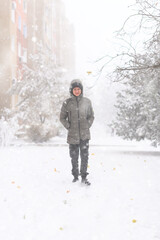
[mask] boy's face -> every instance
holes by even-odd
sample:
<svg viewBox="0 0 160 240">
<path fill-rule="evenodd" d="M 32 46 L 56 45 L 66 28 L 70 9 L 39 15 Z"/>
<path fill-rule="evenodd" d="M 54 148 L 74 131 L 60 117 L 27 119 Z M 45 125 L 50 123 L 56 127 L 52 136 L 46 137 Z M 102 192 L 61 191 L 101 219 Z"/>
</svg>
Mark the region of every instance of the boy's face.
<svg viewBox="0 0 160 240">
<path fill-rule="evenodd" d="M 79 87 L 75 87 L 74 89 L 73 87 L 73 95 L 78 96 L 81 94 L 81 89 Z"/>
</svg>

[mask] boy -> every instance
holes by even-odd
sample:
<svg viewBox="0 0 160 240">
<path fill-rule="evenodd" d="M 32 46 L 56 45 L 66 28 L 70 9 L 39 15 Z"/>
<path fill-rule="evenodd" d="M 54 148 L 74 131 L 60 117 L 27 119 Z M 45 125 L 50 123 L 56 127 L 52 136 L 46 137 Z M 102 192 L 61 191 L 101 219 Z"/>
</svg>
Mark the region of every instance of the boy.
<svg viewBox="0 0 160 240">
<path fill-rule="evenodd" d="M 90 182 L 86 178 L 88 174 L 87 172 L 89 149 L 90 132 L 89 128 L 90 128 L 94 120 L 94 113 L 92 107 L 91 101 L 87 98 L 83 97 L 83 86 L 81 80 L 76 79 L 71 82 L 70 91 L 71 97 L 66 100 L 63 104 L 61 110 L 60 116 L 60 120 L 63 125 L 68 131 L 67 143 L 69 144 L 69 148 L 72 165 L 72 175 L 74 176 L 73 183 L 79 180 L 79 176 L 81 174 L 82 182 L 90 186 Z M 79 150 L 80 152 L 81 159 L 80 174 L 79 172 L 78 157 L 79 159 Z"/>
</svg>

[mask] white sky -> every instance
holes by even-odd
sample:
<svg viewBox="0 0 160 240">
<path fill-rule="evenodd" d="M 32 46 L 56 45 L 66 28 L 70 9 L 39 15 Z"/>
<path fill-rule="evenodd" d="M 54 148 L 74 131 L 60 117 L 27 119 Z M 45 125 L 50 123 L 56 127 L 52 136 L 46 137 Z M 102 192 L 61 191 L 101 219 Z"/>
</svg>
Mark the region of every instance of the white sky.
<svg viewBox="0 0 160 240">
<path fill-rule="evenodd" d="M 131 13 L 131 8 L 127 7 L 135 3 L 135 0 L 63 0 L 66 6 L 66 12 L 67 16 L 70 20 L 74 24 L 76 32 L 76 53 L 77 55 L 76 60 L 77 74 L 85 74 L 86 71 L 92 71 L 92 67 L 90 62 L 96 59 L 111 51 L 113 39 L 113 33 L 121 28 L 125 20 Z"/>
</svg>

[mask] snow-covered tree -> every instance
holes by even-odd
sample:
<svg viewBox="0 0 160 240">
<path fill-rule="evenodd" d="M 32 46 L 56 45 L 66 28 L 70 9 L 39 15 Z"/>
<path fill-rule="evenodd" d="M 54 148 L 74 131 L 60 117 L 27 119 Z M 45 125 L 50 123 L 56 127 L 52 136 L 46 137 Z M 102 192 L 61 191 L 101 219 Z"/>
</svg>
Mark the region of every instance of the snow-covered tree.
<svg viewBox="0 0 160 240">
<path fill-rule="evenodd" d="M 153 33 L 149 40 L 150 41 L 145 42 L 141 51 L 141 53 L 137 53 L 136 49 L 132 47 L 132 52 L 124 52 L 120 55 L 129 57 L 127 61 L 121 62 L 121 66 L 118 66 L 116 70 L 116 77 L 117 81 L 121 82 L 123 86 L 121 91 L 117 92 L 117 102 L 116 106 L 117 110 L 117 115 L 116 119 L 113 124 L 118 135 L 123 137 L 127 139 L 133 139 L 140 140 L 146 138 L 151 140 L 154 145 L 160 144 L 160 27 L 160 20 L 159 18 L 160 14 L 159 3 L 156 1 L 147 0 L 149 1 L 137 1 L 137 3 L 140 8 L 138 12 L 135 16 L 140 16 L 141 20 L 139 29 L 146 28 L 146 23 L 153 23 L 152 29 Z"/>
<path fill-rule="evenodd" d="M 152 48 L 145 54 L 137 56 L 137 60 L 145 66 L 151 66 L 145 69 L 140 68 L 129 70 L 118 71 L 116 75 L 121 74 L 120 78 L 123 78 L 123 90 L 117 94 L 117 106 L 116 104 L 117 112 L 117 118 L 114 124 L 116 130 L 118 135 L 123 136 L 124 138 L 140 140 L 146 138 L 152 140 L 155 144 L 160 142 L 160 76 L 160 68 L 152 67 L 156 60 L 154 57 L 155 55 L 157 59 L 157 52 L 154 52 Z"/>
<path fill-rule="evenodd" d="M 40 45 L 38 53 L 30 56 L 32 63 L 32 69 L 24 65 L 19 75 L 19 78 L 12 87 L 11 94 L 17 94 L 19 98 L 16 108 L 17 116 L 19 120 L 21 127 L 33 141 L 45 141 L 52 137 L 56 135 L 58 131 L 59 121 L 59 116 L 60 106 L 68 91 L 65 86 L 66 82 L 64 80 L 63 71 L 60 67 L 56 66 L 55 61 L 53 54 L 46 49 L 44 50 Z"/>
</svg>

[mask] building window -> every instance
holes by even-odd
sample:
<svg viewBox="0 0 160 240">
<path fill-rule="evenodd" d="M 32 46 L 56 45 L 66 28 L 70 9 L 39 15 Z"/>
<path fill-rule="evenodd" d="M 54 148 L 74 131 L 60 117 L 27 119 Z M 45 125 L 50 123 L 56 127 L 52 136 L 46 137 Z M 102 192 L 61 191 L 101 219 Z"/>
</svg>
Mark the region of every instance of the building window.
<svg viewBox="0 0 160 240">
<path fill-rule="evenodd" d="M 14 2 L 12 2 L 11 16 L 12 23 L 13 21 L 15 24 L 15 15 L 16 3 Z"/>
<path fill-rule="evenodd" d="M 18 43 L 18 56 L 20 59 L 21 55 L 21 43 Z"/>
<path fill-rule="evenodd" d="M 18 16 L 18 28 L 21 32 L 21 16 Z"/>
<path fill-rule="evenodd" d="M 45 21 L 45 32 L 47 35 L 47 23 Z"/>
<path fill-rule="evenodd" d="M 14 77 L 12 80 L 12 85 L 15 85 L 17 81 L 16 77 L 15 79 Z"/>
<path fill-rule="evenodd" d="M 23 32 L 24 38 L 27 38 L 27 26 L 25 25 L 23 25 Z"/>
<path fill-rule="evenodd" d="M 11 41 L 11 49 L 14 53 L 15 49 L 15 40 L 14 36 L 12 36 Z"/>
<path fill-rule="evenodd" d="M 23 2 L 23 7 L 25 14 L 27 11 L 27 1 L 25 0 Z"/>
<path fill-rule="evenodd" d="M 45 9 L 45 13 L 46 17 L 49 16 L 49 10 L 47 6 Z"/>
<path fill-rule="evenodd" d="M 15 22 L 15 10 L 11 10 L 11 18 L 12 22 L 16 23 Z"/>
<path fill-rule="evenodd" d="M 14 1 L 12 1 L 12 10 L 15 10 L 16 8 L 16 2 Z"/>
<path fill-rule="evenodd" d="M 45 25 L 45 32 L 48 38 L 50 39 L 51 35 L 50 37 L 50 31 L 49 26 L 46 22 Z"/>
<path fill-rule="evenodd" d="M 23 55 L 23 62 L 26 63 L 27 63 L 27 50 L 24 50 Z"/>
</svg>

